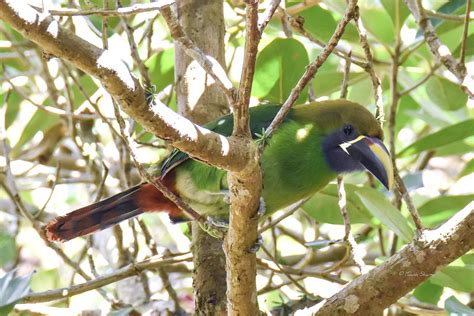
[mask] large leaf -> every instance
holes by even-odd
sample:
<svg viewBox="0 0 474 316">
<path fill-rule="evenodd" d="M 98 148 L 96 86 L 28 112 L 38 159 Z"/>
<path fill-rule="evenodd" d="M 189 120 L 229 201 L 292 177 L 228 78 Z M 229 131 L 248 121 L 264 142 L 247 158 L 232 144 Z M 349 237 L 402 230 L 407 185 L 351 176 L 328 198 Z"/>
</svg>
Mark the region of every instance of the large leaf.
<svg viewBox="0 0 474 316">
<path fill-rule="evenodd" d="M 34 137 L 37 133 L 41 131 L 45 131 L 49 128 L 55 124 L 59 122 L 59 117 L 56 115 L 37 110 L 25 127 L 22 131 L 20 138 L 13 149 L 12 156 L 14 157 L 21 151 L 22 147 Z M 48 101 L 45 105 L 50 105 Z"/>
<path fill-rule="evenodd" d="M 361 104 L 370 104 L 373 94 L 373 86 L 371 81 L 366 77 L 364 79 L 360 81 L 349 87 L 348 97 L 347 98 L 352 101 L 357 102 Z"/>
<path fill-rule="evenodd" d="M 446 299 L 444 307 L 450 316 L 461 315 L 465 315 L 469 316 L 470 315 L 474 315 L 474 310 L 467 306 L 463 304 L 453 296 L 451 296 L 447 299 Z"/>
<path fill-rule="evenodd" d="M 160 91 L 166 87 L 174 82 L 174 48 L 170 48 L 153 55 L 144 63 L 148 68 L 151 81 L 156 86 L 158 91 Z"/>
<path fill-rule="evenodd" d="M 440 196 L 432 199 L 426 202 L 418 208 L 419 213 L 422 217 L 424 223 L 428 226 L 433 227 L 445 221 L 451 217 L 474 199 L 474 195 L 459 195 L 455 196 Z"/>
<path fill-rule="evenodd" d="M 448 111 L 452 111 L 457 110 L 465 106 L 467 101 L 467 95 L 460 90 L 459 86 L 446 79 L 436 76 L 432 76 L 426 84 L 426 88 L 429 92 L 428 94 L 429 98 L 441 108 Z"/>
<path fill-rule="evenodd" d="M 458 291 L 461 291 L 469 293 L 474 291 L 474 264 L 473 260 L 474 254 L 467 254 L 459 258 L 454 261 L 447 266 L 443 268 L 430 278 L 431 282 L 438 285 L 448 287 Z"/>
<path fill-rule="evenodd" d="M 458 176 L 459 178 L 467 175 L 474 172 L 474 158 L 467 162 L 463 169 L 459 174 Z"/>
<path fill-rule="evenodd" d="M 398 22 L 399 27 L 401 28 L 405 19 L 409 16 L 410 12 L 408 8 L 405 4 L 403 0 L 382 0 L 381 2 L 386 11 L 390 16 L 392 20 L 393 24 L 395 28 Z"/>
<path fill-rule="evenodd" d="M 356 193 L 372 215 L 379 219 L 386 226 L 393 231 L 402 239 L 406 242 L 412 241 L 414 234 L 413 229 L 409 225 L 407 219 L 389 202 L 387 198 L 373 190 L 365 188 L 358 188 Z"/>
<path fill-rule="evenodd" d="M 428 280 L 419 285 L 414 291 L 413 294 L 419 301 L 430 304 L 437 305 L 438 302 L 443 292 L 443 287 L 438 285 L 434 284 L 428 279 Z"/>
<path fill-rule="evenodd" d="M 15 240 L 12 236 L 12 235 L 5 232 L 0 231 L 0 267 L 15 260 L 17 252 L 16 249 L 16 244 Z"/>
<path fill-rule="evenodd" d="M 321 97 L 330 95 L 332 93 L 340 91 L 341 83 L 343 79 L 343 74 L 341 71 L 339 64 L 340 60 L 331 60 L 325 63 L 324 63 L 315 76 L 313 83 L 314 93 L 316 97 Z M 348 79 L 348 85 L 351 86 L 367 78 L 367 74 L 363 72 L 350 72 Z"/>
<path fill-rule="evenodd" d="M 473 55 L 474 53 L 474 45 L 466 45 L 466 49 L 465 54 L 467 56 Z M 459 56 L 462 45 L 461 43 L 460 43 L 453 52 L 454 57 L 455 56 Z M 469 43 L 474 43 L 474 34 L 470 34 L 467 38 L 466 42 Z"/>
<path fill-rule="evenodd" d="M 360 11 L 360 15 L 365 26 L 367 30 L 379 40 L 386 44 L 391 44 L 394 40 L 394 29 L 392 24 L 392 20 L 390 16 L 384 8 L 379 4 L 373 1 L 365 0 L 363 1 L 359 1 Z"/>
<path fill-rule="evenodd" d="M 337 24 L 334 18 L 330 12 L 324 9 L 319 6 L 314 6 L 303 11 L 298 14 L 304 18 L 304 25 L 305 29 L 311 33 L 316 38 L 325 42 L 329 40 L 333 33 L 336 28 Z"/>
<path fill-rule="evenodd" d="M 305 66 L 309 63 L 308 55 L 303 45 L 298 41 L 294 39 L 283 39 L 279 38 L 274 40 L 261 51 L 257 58 L 255 77 L 253 87 L 253 94 L 257 97 L 265 99 L 271 102 L 283 103 L 289 95 L 291 91 L 305 70 Z M 297 102 L 301 103 L 306 100 L 307 94 L 305 89 L 301 94 Z"/>
<path fill-rule="evenodd" d="M 28 294 L 30 281 L 32 274 L 27 275 L 22 277 L 14 277 L 15 271 L 10 271 L 5 274 L 0 280 L 0 315 L 8 315 L 14 307 L 16 303 Z"/>
<path fill-rule="evenodd" d="M 92 77 L 88 75 L 84 75 L 79 78 L 80 89 L 78 85 L 72 85 L 71 89 L 72 95 L 71 99 L 72 99 L 74 105 L 74 109 L 75 109 L 81 105 L 85 100 L 86 102 L 86 96 L 90 96 L 92 95 L 97 91 L 98 87 L 96 83 L 92 78 Z"/>
<path fill-rule="evenodd" d="M 307 202 L 303 205 L 303 209 L 312 217 L 321 222 L 335 224 L 343 224 L 343 221 L 338 204 L 338 197 L 337 186 L 334 184 L 330 184 L 317 193 Z M 359 223 L 369 223 L 371 219 L 371 215 L 367 210 L 355 193 L 358 188 L 354 185 L 349 184 L 345 184 L 347 205 L 350 221 L 352 224 Z"/>
<path fill-rule="evenodd" d="M 7 107 L 5 115 L 5 128 L 7 129 L 10 127 L 17 117 L 20 109 L 20 103 L 22 99 L 16 91 L 11 91 L 6 105 Z M 0 95 L 1 96 L 0 100 L 4 101 L 4 97 L 6 93 L 5 91 L 4 93 Z M 0 107 L 4 105 L 0 104 Z"/>
<path fill-rule="evenodd" d="M 436 132 L 424 137 L 412 144 L 403 149 L 399 154 L 400 157 L 416 154 L 421 152 L 425 150 L 435 149 L 441 146 L 447 145 L 454 142 L 461 140 L 474 135 L 474 119 L 470 119 L 460 123 L 449 126 L 442 129 Z"/>
</svg>

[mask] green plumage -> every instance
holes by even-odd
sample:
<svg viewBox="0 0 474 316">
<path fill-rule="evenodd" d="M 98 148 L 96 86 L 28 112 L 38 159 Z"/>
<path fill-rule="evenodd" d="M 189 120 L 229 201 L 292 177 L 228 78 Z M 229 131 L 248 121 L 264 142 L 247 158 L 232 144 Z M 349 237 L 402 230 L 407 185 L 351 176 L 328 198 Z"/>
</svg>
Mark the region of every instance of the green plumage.
<svg viewBox="0 0 474 316">
<path fill-rule="evenodd" d="M 333 132 L 340 129 L 346 124 L 351 124 L 362 134 L 383 139 L 383 134 L 375 119 L 368 110 L 358 104 L 343 100 L 310 103 L 306 105 L 294 106 L 283 123 L 266 145 L 261 162 L 263 174 L 263 187 L 262 196 L 266 205 L 266 213 L 270 214 L 318 191 L 335 178 L 336 172 L 331 169 L 324 157 L 322 143 L 327 136 Z M 209 215 L 225 215 L 228 211 L 228 204 L 224 203 L 223 192 L 227 189 L 226 172 L 197 161 L 189 159 L 188 155 L 176 150 L 170 156 L 162 166 L 162 176 L 172 170 L 176 171 L 176 186 L 180 196 L 198 212 Z M 250 109 L 250 128 L 254 139 L 270 124 L 280 107 L 275 105 L 262 105 Z M 225 136 L 231 136 L 233 126 L 232 115 L 227 115 L 205 126 L 210 129 Z"/>
<path fill-rule="evenodd" d="M 382 142 L 383 134 L 376 120 L 367 109 L 360 105 L 343 100 L 335 100 L 297 106 L 292 109 L 281 126 L 276 130 L 272 138 L 267 141 L 261 160 L 263 175 L 263 183 L 262 196 L 265 202 L 265 210 L 268 215 L 301 199 L 310 196 L 322 188 L 339 173 L 368 170 L 387 188 L 391 187 L 393 175 L 389 154 Z M 62 217 L 57 218 L 46 225 L 47 236 L 51 240 L 65 241 L 106 228 L 145 212 L 167 212 L 171 219 L 175 221 L 181 220 L 184 215 L 177 206 L 152 185 L 147 183 L 138 185 L 105 200 L 80 208 Z M 176 150 L 168 158 L 161 167 L 160 175 L 165 185 L 200 214 L 224 217 L 228 217 L 229 207 L 227 199 L 227 179 L 226 172 L 192 159 L 186 154 Z M 281 107 L 273 105 L 264 105 L 250 109 L 250 128 L 254 138 L 259 138 L 258 134 L 268 127 Z M 206 127 L 225 136 L 230 136 L 233 126 L 232 116 L 228 115 L 210 123 Z"/>
</svg>

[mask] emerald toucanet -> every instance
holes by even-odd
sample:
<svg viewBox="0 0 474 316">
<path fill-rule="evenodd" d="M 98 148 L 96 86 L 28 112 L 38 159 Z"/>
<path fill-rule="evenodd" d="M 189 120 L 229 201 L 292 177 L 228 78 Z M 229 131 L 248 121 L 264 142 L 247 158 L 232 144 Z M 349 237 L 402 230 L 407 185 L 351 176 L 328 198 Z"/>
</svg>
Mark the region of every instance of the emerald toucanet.
<svg viewBox="0 0 474 316">
<path fill-rule="evenodd" d="M 393 175 L 389 154 L 382 142 L 383 132 L 373 115 L 365 108 L 359 104 L 344 100 L 334 100 L 295 106 L 291 109 L 285 120 L 265 146 L 261 159 L 263 178 L 262 196 L 266 214 L 270 214 L 303 198 L 310 196 L 325 186 L 339 174 L 367 169 L 387 188 L 391 187 Z M 52 240 L 65 241 L 104 229 L 145 212 L 167 212 L 172 221 L 176 222 L 188 219 L 186 215 L 151 184 L 143 183 L 102 201 L 76 210 L 47 224 L 46 229 L 48 238 Z M 176 149 L 164 162 L 158 175 L 165 185 L 200 214 L 221 217 L 228 216 L 229 208 L 225 194 L 227 187 L 226 172 L 193 159 Z M 257 139 L 262 130 L 268 127 L 281 107 L 275 105 L 263 105 L 250 108 L 250 127 L 253 137 Z M 206 127 L 225 136 L 231 135 L 233 122 L 231 114 L 207 124 Z"/>
</svg>

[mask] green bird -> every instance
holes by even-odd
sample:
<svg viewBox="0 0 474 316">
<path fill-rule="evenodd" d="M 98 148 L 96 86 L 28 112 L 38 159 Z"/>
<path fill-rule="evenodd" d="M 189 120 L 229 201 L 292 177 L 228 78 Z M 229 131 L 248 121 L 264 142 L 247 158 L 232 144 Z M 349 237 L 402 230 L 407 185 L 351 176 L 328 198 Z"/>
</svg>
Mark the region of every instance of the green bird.
<svg viewBox="0 0 474 316">
<path fill-rule="evenodd" d="M 309 197 L 324 187 L 339 174 L 367 169 L 389 190 L 393 181 L 393 173 L 389 152 L 383 144 L 383 131 L 374 117 L 367 109 L 359 104 L 345 100 L 333 100 L 294 106 L 266 145 L 261 158 L 261 165 L 263 176 L 262 198 L 265 206 L 265 214 L 269 215 L 304 198 Z M 49 240 L 65 241 L 110 227 L 122 221 L 146 212 L 166 212 L 174 223 L 190 219 L 179 208 L 151 184 L 142 183 L 104 200 L 76 210 L 62 217 L 58 217 L 45 226 Z M 201 215 L 228 218 L 229 206 L 226 196 L 227 184 L 227 172 L 193 159 L 179 150 L 174 150 L 161 166 L 161 170 L 157 176 L 167 187 Z M 255 140 L 261 137 L 260 133 L 270 125 L 280 108 L 278 105 L 262 105 L 250 108 L 250 129 Z M 233 125 L 232 113 L 205 125 L 209 129 L 225 136 L 231 136 Z"/>
</svg>

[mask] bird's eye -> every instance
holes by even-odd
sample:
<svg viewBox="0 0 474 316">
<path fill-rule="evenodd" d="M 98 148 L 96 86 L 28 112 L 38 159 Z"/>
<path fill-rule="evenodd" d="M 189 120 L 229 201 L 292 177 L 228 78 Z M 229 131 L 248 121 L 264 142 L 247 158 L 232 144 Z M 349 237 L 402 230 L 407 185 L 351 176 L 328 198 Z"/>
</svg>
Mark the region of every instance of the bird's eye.
<svg viewBox="0 0 474 316">
<path fill-rule="evenodd" d="M 346 125 L 343 127 L 343 131 L 345 135 L 350 136 L 353 134 L 354 130 L 354 129 L 352 125 Z"/>
</svg>

